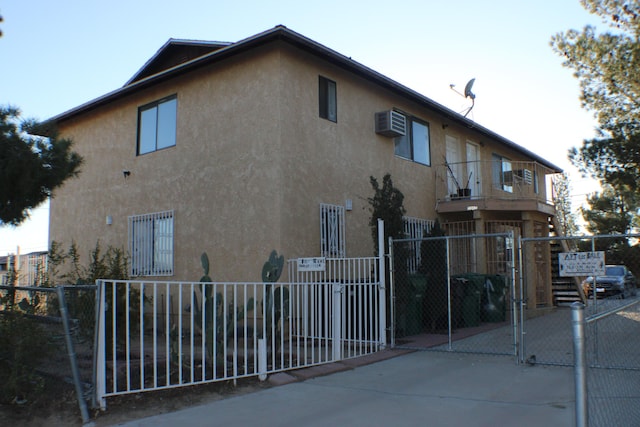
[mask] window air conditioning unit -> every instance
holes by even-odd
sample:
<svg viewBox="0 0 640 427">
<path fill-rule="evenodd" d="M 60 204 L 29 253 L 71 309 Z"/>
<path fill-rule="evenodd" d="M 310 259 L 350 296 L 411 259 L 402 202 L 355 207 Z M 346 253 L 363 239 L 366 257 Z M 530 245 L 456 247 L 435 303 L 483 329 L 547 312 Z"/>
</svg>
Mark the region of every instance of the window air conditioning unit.
<svg viewBox="0 0 640 427">
<path fill-rule="evenodd" d="M 389 137 L 397 137 L 406 135 L 406 117 L 402 114 L 393 110 L 378 112 L 375 116 L 375 132 L 381 135 Z"/>
<path fill-rule="evenodd" d="M 518 170 L 506 171 L 503 172 L 503 182 L 507 185 L 513 185 L 514 181 L 519 184 L 530 185 L 533 183 L 533 172 L 528 169 L 516 169 Z"/>
<path fill-rule="evenodd" d="M 519 169 L 514 171 L 514 174 L 519 177 L 522 183 L 526 185 L 531 185 L 533 182 L 533 173 L 531 170 L 527 169 Z"/>
</svg>

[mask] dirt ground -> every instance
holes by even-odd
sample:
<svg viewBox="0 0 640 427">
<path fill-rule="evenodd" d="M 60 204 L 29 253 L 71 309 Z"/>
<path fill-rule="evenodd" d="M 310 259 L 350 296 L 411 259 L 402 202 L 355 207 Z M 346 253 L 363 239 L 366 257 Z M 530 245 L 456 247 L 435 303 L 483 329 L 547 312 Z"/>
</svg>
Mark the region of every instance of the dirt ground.
<svg viewBox="0 0 640 427">
<path fill-rule="evenodd" d="M 110 426 L 122 422 L 173 411 L 202 403 L 253 392 L 270 387 L 269 382 L 260 382 L 257 378 L 237 380 L 236 386 L 230 381 L 151 392 L 118 396 L 107 399 L 107 411 L 89 409 L 91 417 L 96 426 Z M 65 383 L 47 385 L 47 394 L 23 404 L 0 404 L 0 426 L 35 426 L 82 426 L 81 414 L 73 386 Z"/>
</svg>

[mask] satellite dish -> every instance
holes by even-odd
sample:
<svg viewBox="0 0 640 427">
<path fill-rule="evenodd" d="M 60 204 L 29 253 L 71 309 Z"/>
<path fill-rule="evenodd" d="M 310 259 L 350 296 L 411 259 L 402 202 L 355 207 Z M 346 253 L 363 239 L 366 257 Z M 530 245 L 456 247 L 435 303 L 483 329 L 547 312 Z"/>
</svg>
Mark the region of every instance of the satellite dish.
<svg viewBox="0 0 640 427">
<path fill-rule="evenodd" d="M 455 85 L 454 84 L 450 84 L 450 88 L 457 93 L 462 96 L 466 98 L 470 98 L 472 100 L 472 104 L 465 112 L 464 117 L 466 117 L 473 108 L 475 103 L 475 95 L 472 91 L 472 88 L 476 78 L 472 78 L 472 79 L 468 81 L 466 85 L 464 90 L 464 94 L 461 93 L 455 89 Z"/>
<path fill-rule="evenodd" d="M 465 98 L 471 98 L 473 101 L 475 98 L 475 94 L 473 94 L 471 90 L 475 81 L 475 78 L 473 78 L 466 84 L 465 88 L 464 93 Z"/>
</svg>

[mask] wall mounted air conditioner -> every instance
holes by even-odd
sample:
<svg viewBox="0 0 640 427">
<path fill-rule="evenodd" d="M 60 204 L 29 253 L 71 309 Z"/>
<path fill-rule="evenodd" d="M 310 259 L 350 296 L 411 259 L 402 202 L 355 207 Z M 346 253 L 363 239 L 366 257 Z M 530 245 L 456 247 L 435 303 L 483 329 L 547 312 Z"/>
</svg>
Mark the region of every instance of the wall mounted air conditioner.
<svg viewBox="0 0 640 427">
<path fill-rule="evenodd" d="M 516 169 L 518 170 L 506 171 L 503 172 L 503 182 L 507 185 L 513 185 L 514 182 L 526 185 L 531 185 L 533 182 L 533 172 L 528 169 Z"/>
<path fill-rule="evenodd" d="M 392 137 L 404 136 L 406 133 L 406 117 L 402 114 L 393 110 L 386 111 L 375 113 L 375 132 L 383 136 Z"/>
<path fill-rule="evenodd" d="M 533 182 L 533 172 L 529 169 L 519 169 L 514 171 L 514 174 L 520 179 L 523 184 L 527 185 L 531 185 Z"/>
</svg>

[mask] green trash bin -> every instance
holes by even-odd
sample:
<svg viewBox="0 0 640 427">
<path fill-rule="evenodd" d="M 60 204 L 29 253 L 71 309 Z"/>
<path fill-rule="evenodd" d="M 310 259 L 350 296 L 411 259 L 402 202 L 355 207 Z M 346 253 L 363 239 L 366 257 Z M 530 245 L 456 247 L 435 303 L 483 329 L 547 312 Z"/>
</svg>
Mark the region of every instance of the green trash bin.
<svg viewBox="0 0 640 427">
<path fill-rule="evenodd" d="M 426 276 L 417 274 L 408 276 L 411 284 L 411 293 L 406 310 L 406 321 L 405 325 L 406 335 L 416 335 L 422 333 L 423 329 L 423 300 L 425 296 L 426 288 Z"/>
<path fill-rule="evenodd" d="M 474 327 L 480 325 L 482 292 L 484 285 L 485 277 L 486 276 L 474 273 L 465 274 L 454 276 L 458 280 L 463 280 L 465 292 L 462 304 L 462 321 L 464 327 Z"/>
<path fill-rule="evenodd" d="M 463 300 L 462 311 L 462 318 L 464 327 L 475 327 L 480 325 L 480 304 L 481 296 L 479 293 L 476 295 L 466 295 Z"/>
</svg>

